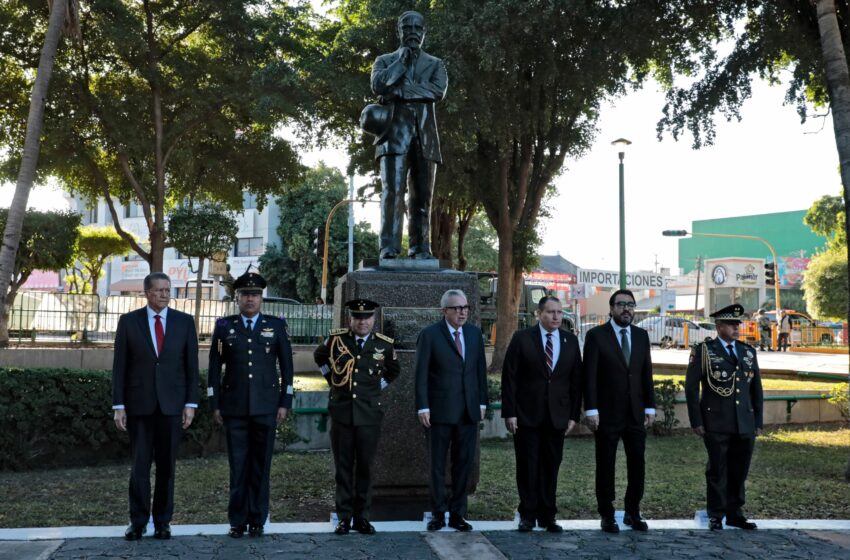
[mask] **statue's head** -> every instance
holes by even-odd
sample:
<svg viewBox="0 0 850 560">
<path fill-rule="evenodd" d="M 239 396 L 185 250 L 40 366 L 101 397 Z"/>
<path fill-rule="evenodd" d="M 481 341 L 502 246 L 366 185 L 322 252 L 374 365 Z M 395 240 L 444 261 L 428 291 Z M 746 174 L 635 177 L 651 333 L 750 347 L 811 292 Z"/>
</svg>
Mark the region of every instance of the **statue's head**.
<svg viewBox="0 0 850 560">
<path fill-rule="evenodd" d="M 425 35 L 425 22 L 424 17 L 421 13 L 414 11 L 405 11 L 398 19 L 398 31 L 401 44 L 403 46 L 415 49 L 419 49 L 424 41 Z"/>
</svg>

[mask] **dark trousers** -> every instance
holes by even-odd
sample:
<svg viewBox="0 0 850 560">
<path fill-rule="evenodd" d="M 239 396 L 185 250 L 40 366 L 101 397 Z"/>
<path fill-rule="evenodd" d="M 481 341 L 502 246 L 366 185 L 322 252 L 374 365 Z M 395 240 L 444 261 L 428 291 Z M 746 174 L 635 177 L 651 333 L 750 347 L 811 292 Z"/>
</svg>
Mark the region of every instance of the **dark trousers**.
<svg viewBox="0 0 850 560">
<path fill-rule="evenodd" d="M 382 225 L 380 235 L 380 249 L 391 249 L 397 253 L 401 253 L 402 231 L 406 205 L 409 214 L 408 233 L 410 254 L 430 253 L 430 213 L 437 163 L 422 157 L 418 138 L 413 138 L 407 154 L 391 154 L 380 157 L 380 170 L 382 182 L 381 208 L 382 212 Z M 407 189 L 408 199 L 405 206 L 405 185 Z"/>
<path fill-rule="evenodd" d="M 789 341 L 790 333 L 785 333 L 779 332 L 778 337 L 777 345 L 779 351 L 787 351 L 789 345 Z"/>
<path fill-rule="evenodd" d="M 152 415 L 127 415 L 127 422 L 132 464 L 129 485 L 129 510 L 131 523 L 135 526 L 146 525 L 152 513 L 154 523 L 170 523 L 173 513 L 174 486 L 177 450 L 180 443 L 182 415 L 164 415 L 158 408 Z M 151 498 L 150 470 L 153 462 L 156 466 L 156 476 L 152 507 Z"/>
<path fill-rule="evenodd" d="M 705 432 L 704 441 L 708 456 L 706 471 L 707 497 L 707 512 L 710 517 L 736 517 L 743 516 L 742 508 L 745 502 L 745 482 L 748 475 L 755 439 L 754 435 L 723 434 L 714 432 Z"/>
<path fill-rule="evenodd" d="M 451 515 L 465 517 L 467 512 L 467 490 L 475 454 L 479 424 L 467 421 L 459 424 L 432 424 L 427 431 L 430 451 L 430 489 L 432 504 L 432 511 L 435 517 L 443 516 L 447 509 Z M 450 449 L 451 455 L 451 498 L 447 499 L 445 483 L 446 461 Z"/>
<path fill-rule="evenodd" d="M 228 508 L 228 517 L 231 526 L 264 525 L 269 513 L 269 480 L 276 430 L 276 414 L 251 416 L 224 416 L 230 472 L 230 494 Z"/>
<path fill-rule="evenodd" d="M 619 442 L 622 438 L 627 464 L 627 488 L 624 501 L 625 511 L 633 515 L 640 513 L 640 504 L 644 491 L 645 469 L 645 453 L 646 431 L 643 425 L 632 424 L 620 429 L 612 429 L 600 426 L 595 433 L 596 478 L 595 483 L 598 512 L 604 518 L 613 517 L 615 512 L 613 504 L 615 496 L 615 470 L 617 450 Z"/>
<path fill-rule="evenodd" d="M 565 434 L 563 430 L 554 429 L 547 415 L 543 424 L 536 427 L 520 426 L 513 437 L 514 441 L 516 461 L 516 478 L 520 501 L 518 511 L 522 519 L 537 520 L 542 525 L 554 520 L 557 512 L 556 495 L 558 472 L 562 460 Z"/>
<path fill-rule="evenodd" d="M 342 520 L 354 518 L 368 520 L 371 504 L 371 471 L 377 451 L 380 434 L 380 425 L 353 426 L 332 421 L 330 433 L 331 443 L 335 464 L 335 480 L 336 484 L 335 499 L 337 517 Z"/>
<path fill-rule="evenodd" d="M 772 347 L 771 332 L 770 330 L 760 330 L 760 350 L 764 350 L 765 345 L 769 350 Z"/>
</svg>

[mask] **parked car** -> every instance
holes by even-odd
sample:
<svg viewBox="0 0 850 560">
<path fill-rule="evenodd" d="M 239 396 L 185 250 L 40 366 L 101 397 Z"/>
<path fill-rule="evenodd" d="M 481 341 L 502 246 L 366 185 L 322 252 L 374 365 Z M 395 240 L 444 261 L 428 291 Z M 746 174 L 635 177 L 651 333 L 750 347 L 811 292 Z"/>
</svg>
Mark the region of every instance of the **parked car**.
<svg viewBox="0 0 850 560">
<path fill-rule="evenodd" d="M 683 346 L 685 341 L 685 324 L 688 328 L 687 343 L 691 345 L 702 342 L 707 337 L 717 337 L 716 329 L 704 327 L 690 320 L 679 317 L 663 316 L 655 316 L 644 319 L 635 325 L 648 331 L 650 343 L 658 345 L 663 348 Z"/>
</svg>

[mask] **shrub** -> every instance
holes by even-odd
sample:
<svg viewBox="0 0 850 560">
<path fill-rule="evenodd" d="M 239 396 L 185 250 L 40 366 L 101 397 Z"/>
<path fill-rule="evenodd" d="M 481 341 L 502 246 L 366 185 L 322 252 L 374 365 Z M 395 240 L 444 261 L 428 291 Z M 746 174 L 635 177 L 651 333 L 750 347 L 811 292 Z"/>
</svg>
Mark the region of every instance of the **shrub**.
<svg viewBox="0 0 850 560">
<path fill-rule="evenodd" d="M 666 436 L 671 435 L 674 428 L 680 423 L 675 414 L 675 401 L 677 394 L 684 388 L 680 382 L 667 379 L 654 382 L 656 409 L 656 420 L 652 427 L 653 434 L 660 436 Z"/>
<path fill-rule="evenodd" d="M 838 407 L 841 415 L 845 422 L 845 423 L 850 422 L 850 394 L 847 393 L 850 389 L 850 384 L 846 383 L 838 383 L 831 390 L 828 402 Z"/>
</svg>

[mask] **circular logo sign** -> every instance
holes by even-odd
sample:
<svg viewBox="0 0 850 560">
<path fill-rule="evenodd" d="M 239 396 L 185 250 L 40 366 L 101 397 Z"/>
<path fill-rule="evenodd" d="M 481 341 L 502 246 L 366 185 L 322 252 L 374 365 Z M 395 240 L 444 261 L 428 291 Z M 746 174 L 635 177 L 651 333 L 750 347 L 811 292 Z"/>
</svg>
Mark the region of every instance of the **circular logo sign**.
<svg viewBox="0 0 850 560">
<path fill-rule="evenodd" d="M 724 284 L 727 278 L 727 272 L 726 268 L 722 265 L 718 265 L 713 268 L 712 273 L 712 277 L 713 281 L 716 285 L 720 285 Z"/>
</svg>

